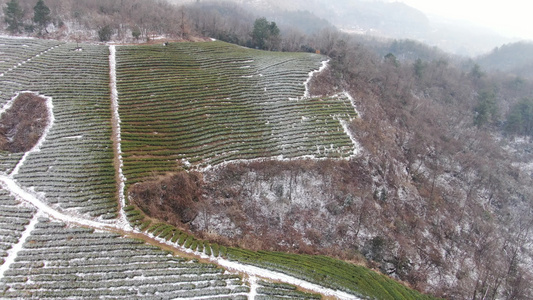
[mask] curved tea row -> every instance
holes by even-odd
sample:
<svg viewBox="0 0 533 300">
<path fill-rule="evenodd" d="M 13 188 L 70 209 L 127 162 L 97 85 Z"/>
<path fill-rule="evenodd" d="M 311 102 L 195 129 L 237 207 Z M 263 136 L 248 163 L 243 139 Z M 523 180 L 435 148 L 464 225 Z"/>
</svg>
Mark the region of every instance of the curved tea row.
<svg viewBox="0 0 533 300">
<path fill-rule="evenodd" d="M 47 201 L 58 205 L 59 209 L 75 209 L 79 212 L 95 217 L 114 218 L 117 210 L 115 195 L 116 190 L 111 137 L 109 93 L 109 69 L 107 61 L 108 47 L 93 45 L 83 45 L 83 51 L 75 51 L 76 45 L 55 42 L 55 46 L 50 48 L 50 42 L 45 40 L 19 40 L 15 43 L 8 39 L 0 39 L 0 51 L 6 53 L 14 53 L 10 59 L 26 62 L 0 77 L 0 103 L 5 103 L 20 91 L 33 91 L 52 98 L 54 119 L 54 123 L 39 151 L 31 154 L 14 178 L 25 186 L 34 188 L 37 193 L 43 193 Z M 1 154 L 0 157 L 13 158 L 5 163 L 6 175 L 13 169 L 13 163 L 21 154 Z M 25 57 L 37 53 L 30 61 Z"/>
<path fill-rule="evenodd" d="M 60 222 L 55 222 L 45 218 L 41 218 L 11 267 L 6 273 L 6 277 L 0 283 L 3 298 L 35 297 L 40 299 L 53 298 L 87 298 L 110 297 L 117 299 L 158 299 L 230 296 L 235 299 L 247 299 L 248 288 L 238 276 L 230 274 L 212 264 L 199 263 L 176 257 L 156 247 L 147 245 L 141 240 L 124 238 L 117 234 L 101 232 L 96 232 L 92 229 L 67 226 Z"/>
<path fill-rule="evenodd" d="M 353 145 L 340 124 L 338 119 L 351 119 L 356 115 L 348 99 L 336 97 L 323 99 L 315 98 L 304 98 L 306 81 L 311 71 L 318 69 L 324 57 L 300 53 L 275 53 L 252 50 L 220 42 L 208 43 L 180 43 L 167 45 L 117 47 L 117 82 L 120 106 L 122 145 L 125 166 L 124 173 L 130 185 L 152 174 L 179 170 L 184 163 L 202 167 L 232 160 L 280 157 L 293 158 L 308 156 L 318 158 L 331 158 L 346 157 L 353 153 Z"/>
</svg>

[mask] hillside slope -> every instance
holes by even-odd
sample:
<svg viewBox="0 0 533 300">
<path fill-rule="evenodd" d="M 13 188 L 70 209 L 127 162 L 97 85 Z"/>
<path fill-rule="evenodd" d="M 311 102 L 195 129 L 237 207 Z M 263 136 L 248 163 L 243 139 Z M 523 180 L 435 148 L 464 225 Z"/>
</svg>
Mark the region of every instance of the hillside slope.
<svg viewBox="0 0 533 300">
<path fill-rule="evenodd" d="M 344 299 L 356 299 L 358 295 L 394 299 L 398 297 L 421 298 L 420 294 L 372 271 L 328 258 L 293 255 L 287 260 L 277 253 L 245 251 L 196 238 L 187 231 L 155 220 L 119 200 L 121 177 L 120 155 L 124 154 L 125 174 L 134 181 L 143 182 L 155 175 L 190 167 L 205 167 L 240 158 L 291 157 L 311 156 L 323 159 L 330 156 L 342 162 L 354 154 L 356 144 L 343 123 L 357 116 L 348 94 L 308 98 L 305 83 L 311 71 L 319 68 L 324 57 L 294 54 L 283 55 L 252 51 L 221 43 L 171 45 L 167 48 L 159 45 L 144 48 L 114 47 L 40 40 L 1 38 L 0 51 L 9 54 L 0 70 L 2 114 L 8 110 L 17 93 L 28 90 L 45 96 L 49 115 L 48 125 L 35 147 L 23 153 L 0 152 L 0 184 L 1 237 L 0 296 L 4 298 L 78 298 L 111 297 L 118 299 L 207 298 L 227 297 L 234 299 L 282 297 L 312 299 L 319 296 L 295 290 L 292 286 L 261 281 L 255 278 L 280 279 L 303 286 L 310 290 Z M 196 146 L 173 149 L 183 141 L 173 142 L 171 132 L 183 121 L 186 125 L 185 133 L 238 124 L 262 105 L 268 106 L 241 130 L 237 125 L 220 138 L 216 130 L 210 135 L 197 135 Z M 222 159 L 210 154 L 211 149 L 202 149 L 203 139 L 214 139 L 216 145 L 228 140 L 233 152 L 225 157 L 226 148 L 221 148 Z M 128 54 L 135 54 L 140 66 L 142 58 L 150 62 L 146 68 L 123 68 Z M 120 119 L 111 105 L 114 82 L 119 86 Z M 135 71 L 146 74 L 135 82 L 126 85 L 127 73 Z M 145 104 L 152 94 L 162 104 L 136 108 L 135 100 Z M 143 142 L 142 155 L 132 155 L 133 149 Z M 113 74 L 115 57 L 118 61 L 118 81 Z M 144 111 L 147 117 L 134 118 L 130 113 Z M 254 127 L 265 140 L 251 138 L 254 134 Z M 217 115 L 215 122 L 209 127 L 209 114 Z M 159 142 L 151 136 L 169 134 Z M 141 123 L 150 129 L 133 131 Z M 216 123 L 229 116 L 233 123 Z M 199 124 L 187 120 L 200 115 Z M 193 104 L 187 112 L 180 105 Z M 328 288 L 323 287 L 323 278 L 328 278 Z M 222 269 L 208 262 L 224 265 L 227 269 Z M 261 268 L 250 268 L 249 263 L 258 264 Z M 228 95 L 241 100 L 233 103 Z M 327 267 L 333 263 L 339 266 L 334 269 Z M 158 77 L 150 80 L 150 72 Z M 303 272 L 302 265 L 311 266 Z M 182 94 L 175 92 L 188 87 Z M 171 111 L 168 116 L 158 114 Z M 124 141 L 118 138 L 122 132 Z"/>
<path fill-rule="evenodd" d="M 313 70 L 317 70 L 327 57 L 297 53 L 272 53 L 249 50 L 221 42 L 208 43 L 180 43 L 163 46 L 117 47 L 117 78 L 122 124 L 122 142 L 124 154 L 126 176 L 133 183 L 140 177 L 159 171 L 163 174 L 167 171 L 176 171 L 182 163 L 203 168 L 234 160 L 278 157 L 284 159 L 306 156 L 318 158 L 337 157 L 348 157 L 354 153 L 354 146 L 342 126 L 342 122 L 355 118 L 357 114 L 346 96 L 311 99 L 305 96 L 307 88 L 304 84 Z"/>
</svg>

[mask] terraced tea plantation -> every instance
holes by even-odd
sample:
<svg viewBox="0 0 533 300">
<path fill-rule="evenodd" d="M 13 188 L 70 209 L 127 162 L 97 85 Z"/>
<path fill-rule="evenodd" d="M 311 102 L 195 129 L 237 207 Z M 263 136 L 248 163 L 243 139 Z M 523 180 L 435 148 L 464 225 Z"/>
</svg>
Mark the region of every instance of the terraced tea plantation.
<svg viewBox="0 0 533 300">
<path fill-rule="evenodd" d="M 305 83 L 311 71 L 318 69 L 326 58 L 322 56 L 297 53 L 275 53 L 252 50 L 220 42 L 206 43 L 178 43 L 169 45 L 117 47 L 117 81 L 122 131 L 122 149 L 124 153 L 124 173 L 130 185 L 156 172 L 177 171 L 183 163 L 203 167 L 233 160 L 279 157 L 290 158 L 307 156 L 319 158 L 346 157 L 352 155 L 354 146 L 344 131 L 339 120 L 348 120 L 356 117 L 355 110 L 346 96 L 320 99 L 305 97 Z"/>
<path fill-rule="evenodd" d="M 25 91 L 37 92 L 41 95 L 52 98 L 54 122 L 39 152 L 30 153 L 18 170 L 13 170 L 23 154 L 0 154 L 2 168 L 24 186 L 33 187 L 36 193 L 44 193 L 46 202 L 63 209 L 74 209 L 80 213 L 103 218 L 115 218 L 118 207 L 116 199 L 115 171 L 113 165 L 113 151 L 111 138 L 109 74 L 109 67 L 107 61 L 108 51 L 107 47 L 94 45 L 84 45 L 83 51 L 75 51 L 77 45 L 44 40 L 0 39 L 0 51 L 2 55 L 0 86 L 0 108 L 20 92 Z"/>
<path fill-rule="evenodd" d="M 38 143 L 26 153 L 0 152 L 0 298 L 77 299 L 175 299 L 319 299 L 322 295 L 300 291 L 293 285 L 269 282 L 258 278 L 303 282 L 314 291 L 345 299 L 357 299 L 356 294 L 371 298 L 385 294 L 393 298 L 415 299 L 420 295 L 392 281 L 370 275 L 365 279 L 350 264 L 328 259 L 257 252 L 224 247 L 195 237 L 160 221 L 149 219 L 132 205 L 124 206 L 120 198 L 124 172 L 127 184 L 138 182 L 152 175 L 191 167 L 199 169 L 230 161 L 244 159 L 347 158 L 354 154 L 354 144 L 345 130 L 345 122 L 357 117 L 348 95 L 342 94 L 324 98 L 309 98 L 305 84 L 311 72 L 322 67 L 325 57 L 317 55 L 260 52 L 219 42 L 140 46 L 119 46 L 115 48 L 103 45 L 75 44 L 46 40 L 0 38 L 0 116 L 9 109 L 18 94 L 29 91 L 46 99 L 50 121 Z M 118 112 L 113 104 L 115 81 L 118 91 Z M 332 272 L 330 264 L 340 266 Z"/>
<path fill-rule="evenodd" d="M 4 274 L 5 278 L 0 283 L 0 291 L 4 291 L 2 298 L 21 297 L 70 299 L 75 298 L 95 298 L 102 297 L 118 299 L 156 299 L 193 298 L 209 296 L 228 297 L 235 299 L 246 299 L 249 289 L 237 275 L 229 274 L 214 265 L 196 262 L 177 257 L 154 246 L 147 245 L 141 240 L 122 238 L 119 234 L 96 232 L 92 229 L 73 227 L 41 217 L 25 243 L 23 249 L 18 254 L 16 260 Z"/>
</svg>

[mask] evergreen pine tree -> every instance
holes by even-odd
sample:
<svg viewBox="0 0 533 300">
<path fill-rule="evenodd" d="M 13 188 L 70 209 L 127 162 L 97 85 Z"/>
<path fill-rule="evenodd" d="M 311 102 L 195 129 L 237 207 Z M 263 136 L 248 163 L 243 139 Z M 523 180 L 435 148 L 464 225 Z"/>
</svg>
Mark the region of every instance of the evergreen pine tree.
<svg viewBox="0 0 533 300">
<path fill-rule="evenodd" d="M 8 24 L 8 31 L 14 34 L 22 32 L 23 24 L 23 19 L 24 13 L 17 0 L 11 0 L 4 9 L 5 22 Z"/>
<path fill-rule="evenodd" d="M 38 25 L 39 30 L 39 34 L 41 34 L 43 29 L 46 31 L 46 28 L 51 21 L 50 10 L 46 5 L 43 0 L 38 0 L 38 1 L 34 7 L 34 13 L 33 22 Z"/>
<path fill-rule="evenodd" d="M 275 22 L 268 22 L 266 18 L 262 18 L 256 19 L 253 30 L 252 35 L 252 41 L 255 46 L 259 49 L 271 50 L 275 49 L 279 46 L 280 38 L 280 31 Z"/>
</svg>

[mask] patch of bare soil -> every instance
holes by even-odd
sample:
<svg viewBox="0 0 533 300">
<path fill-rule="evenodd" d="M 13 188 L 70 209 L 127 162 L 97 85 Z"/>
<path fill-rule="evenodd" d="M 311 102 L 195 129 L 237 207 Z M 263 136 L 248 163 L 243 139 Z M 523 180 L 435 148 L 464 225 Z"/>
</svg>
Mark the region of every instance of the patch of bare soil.
<svg viewBox="0 0 533 300">
<path fill-rule="evenodd" d="M 15 99 L 11 108 L 4 112 L 0 119 L 0 150 L 7 151 L 14 153 L 29 151 L 39 140 L 43 134 L 50 118 L 46 103 L 46 99 L 37 95 L 30 93 L 22 93 Z"/>
<path fill-rule="evenodd" d="M 200 205 L 202 201 L 202 189 L 203 181 L 201 173 L 191 172 L 181 172 L 170 174 L 163 176 L 152 178 L 144 182 L 138 183 L 130 187 L 128 195 L 130 200 L 148 215 L 177 226 L 191 222 L 197 217 Z"/>
</svg>

